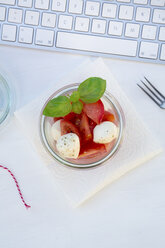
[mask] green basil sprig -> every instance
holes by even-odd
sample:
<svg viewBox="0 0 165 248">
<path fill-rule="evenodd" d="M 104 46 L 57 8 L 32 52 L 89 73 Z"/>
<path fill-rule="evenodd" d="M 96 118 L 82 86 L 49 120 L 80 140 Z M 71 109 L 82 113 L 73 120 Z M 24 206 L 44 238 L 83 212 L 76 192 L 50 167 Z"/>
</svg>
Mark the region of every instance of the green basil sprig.
<svg viewBox="0 0 165 248">
<path fill-rule="evenodd" d="M 43 112 L 43 115 L 53 117 L 61 117 L 66 115 L 70 113 L 72 109 L 72 106 L 70 101 L 68 97 L 64 96 L 59 96 L 49 101 L 46 106 Z"/>
<path fill-rule="evenodd" d="M 59 96 L 49 101 L 46 106 L 43 112 L 43 115 L 51 117 L 62 117 L 72 112 L 79 114 L 81 113 L 83 108 L 83 103 L 79 100 L 81 100 L 85 103 L 92 103 L 96 102 L 101 98 L 105 91 L 106 87 L 106 80 L 96 77 L 91 77 L 86 80 L 79 85 L 78 90 L 73 92 L 70 96 Z"/>
<path fill-rule="evenodd" d="M 77 114 L 80 114 L 82 111 L 83 107 L 83 103 L 79 101 L 75 102 L 73 102 L 72 105 L 72 111 Z"/>
<path fill-rule="evenodd" d="M 106 87 L 106 80 L 101 79 L 101 78 L 96 77 L 93 77 L 89 78 L 80 84 L 78 88 L 78 91 L 80 95 L 80 98 L 83 102 L 88 103 L 92 103 L 96 102 L 101 98 L 105 91 Z"/>
<path fill-rule="evenodd" d="M 70 97 L 70 101 L 74 103 L 75 103 L 80 99 L 80 95 L 78 91 L 74 91 L 71 95 Z"/>
</svg>

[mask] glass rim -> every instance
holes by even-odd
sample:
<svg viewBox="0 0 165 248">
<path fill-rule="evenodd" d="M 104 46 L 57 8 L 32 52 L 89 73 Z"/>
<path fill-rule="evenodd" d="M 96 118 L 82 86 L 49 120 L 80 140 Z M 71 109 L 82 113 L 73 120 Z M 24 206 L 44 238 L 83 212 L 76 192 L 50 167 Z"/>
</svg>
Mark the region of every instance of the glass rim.
<svg viewBox="0 0 165 248">
<path fill-rule="evenodd" d="M 123 135 L 125 119 L 124 118 L 124 114 L 122 109 L 116 98 L 107 91 L 106 90 L 103 96 L 104 97 L 111 103 L 117 114 L 119 119 L 119 134 L 114 146 L 106 156 L 99 160 L 91 163 L 86 164 L 88 163 L 80 164 L 71 162 L 66 160 L 61 157 L 54 151 L 53 151 L 48 142 L 46 136 L 44 127 L 45 125 L 46 116 L 42 114 L 44 109 L 48 102 L 50 100 L 54 97 L 57 97 L 66 93 L 66 90 L 75 90 L 80 85 L 78 83 L 72 84 L 67 85 L 56 91 L 52 94 L 50 96 L 42 107 L 39 122 L 40 138 L 43 145 L 46 149 L 49 154 L 57 161 L 64 165 L 74 168 L 82 169 L 94 167 L 104 163 L 105 162 L 114 155 L 119 148 L 120 144 L 121 144 Z"/>
</svg>

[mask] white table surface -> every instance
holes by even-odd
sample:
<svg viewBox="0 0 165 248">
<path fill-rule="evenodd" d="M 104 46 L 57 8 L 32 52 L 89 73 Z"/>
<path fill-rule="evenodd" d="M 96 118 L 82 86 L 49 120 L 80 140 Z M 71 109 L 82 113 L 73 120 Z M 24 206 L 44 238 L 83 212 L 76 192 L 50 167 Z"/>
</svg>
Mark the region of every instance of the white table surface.
<svg viewBox="0 0 165 248">
<path fill-rule="evenodd" d="M 148 247 L 153 248 L 157 247 L 161 248 L 165 248 L 165 153 L 163 153 L 151 161 L 139 167 L 118 180 L 101 191 L 83 205 L 75 209 L 71 208 L 67 201 L 56 187 L 52 176 L 32 148 L 30 144 L 19 129 L 15 119 L 13 118 L 5 129 L 0 131 L 0 163 L 8 167 L 13 171 L 19 182 L 26 201 L 33 207 L 28 210 L 25 209 L 19 197 L 14 183 L 10 176 L 4 171 L 0 169 L 0 248 L 76 248 L 92 247 L 97 248 L 131 248 Z M 0 49 L 0 64 L 6 72 L 10 72 L 10 77 L 16 82 L 18 99 L 17 104 L 17 109 L 32 100 L 45 90 L 53 79 L 50 72 L 54 71 L 54 77 L 59 78 L 73 69 L 87 58 L 86 56 L 47 52 L 1 46 Z M 157 85 L 165 95 L 165 66 L 107 59 L 105 61 L 127 95 L 132 101 L 140 115 L 146 124 L 157 137 L 161 144 L 165 149 L 165 112 L 157 107 L 135 84 L 145 75 Z M 42 73 L 42 80 L 39 82 L 36 78 Z"/>
</svg>

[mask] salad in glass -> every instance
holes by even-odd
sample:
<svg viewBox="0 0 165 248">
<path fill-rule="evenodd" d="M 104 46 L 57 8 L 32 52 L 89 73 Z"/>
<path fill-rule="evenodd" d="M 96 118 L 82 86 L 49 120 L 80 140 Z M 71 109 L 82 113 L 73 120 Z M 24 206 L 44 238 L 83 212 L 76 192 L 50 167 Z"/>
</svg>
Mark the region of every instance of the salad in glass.
<svg viewBox="0 0 165 248">
<path fill-rule="evenodd" d="M 41 116 L 41 135 L 44 145 L 54 158 L 63 164 L 68 165 L 73 167 L 84 168 L 95 166 L 102 163 L 112 156 L 119 146 L 121 140 L 123 128 L 123 116 L 121 108 L 116 99 L 106 92 L 106 80 L 96 77 L 90 77 L 80 84 L 68 85 L 52 95 L 44 105 Z"/>
</svg>

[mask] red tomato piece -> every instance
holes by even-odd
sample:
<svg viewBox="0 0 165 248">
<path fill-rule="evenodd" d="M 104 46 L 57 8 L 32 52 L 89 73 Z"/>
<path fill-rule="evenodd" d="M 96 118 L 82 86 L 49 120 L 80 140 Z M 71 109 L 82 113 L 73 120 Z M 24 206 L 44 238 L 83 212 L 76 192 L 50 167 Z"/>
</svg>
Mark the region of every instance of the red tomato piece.
<svg viewBox="0 0 165 248">
<path fill-rule="evenodd" d="M 70 121 L 75 125 L 75 126 L 79 128 L 81 119 L 81 114 L 77 114 L 73 112 L 70 113 L 62 118 L 65 120 Z"/>
<path fill-rule="evenodd" d="M 74 123 L 77 128 L 78 128 L 79 130 L 81 121 L 82 115 L 81 114 L 77 114 L 77 115 L 74 119 Z"/>
<path fill-rule="evenodd" d="M 97 124 L 92 120 L 89 118 L 88 117 L 89 121 L 89 127 L 92 134 L 93 134 L 93 130 Z"/>
<path fill-rule="evenodd" d="M 87 156 L 96 155 L 96 154 L 106 152 L 105 146 L 102 144 L 98 144 L 92 141 L 89 142 L 83 145 L 81 145 L 80 151 L 79 158 L 83 158 Z"/>
<path fill-rule="evenodd" d="M 68 133 L 74 133 L 78 135 L 80 138 L 80 134 L 77 127 L 71 122 L 63 119 L 63 121 L 62 119 L 60 123 L 61 129 L 61 135 L 64 135 Z"/>
<path fill-rule="evenodd" d="M 63 117 L 65 120 L 70 121 L 75 120 L 73 119 L 77 116 L 76 115 L 74 112 L 70 112 L 69 114 Z"/>
<path fill-rule="evenodd" d="M 114 122 L 115 121 L 115 117 L 112 113 L 108 111 L 104 111 L 103 121 L 107 121 Z"/>
<path fill-rule="evenodd" d="M 86 115 L 83 111 L 82 116 L 80 123 L 80 128 L 81 136 L 83 140 L 84 141 L 88 141 L 92 139 L 92 134 L 90 130 L 89 123 L 87 115 Z"/>
<path fill-rule="evenodd" d="M 100 124 L 101 120 L 102 121 L 104 114 L 104 106 L 101 100 L 99 100 L 95 103 L 90 103 L 86 104 L 85 102 L 83 109 L 83 110 L 89 118 L 90 118 L 95 122 L 98 124 Z"/>
<path fill-rule="evenodd" d="M 63 118 L 61 117 L 54 117 L 54 119 L 53 117 L 55 123 L 57 121 Z"/>
</svg>

